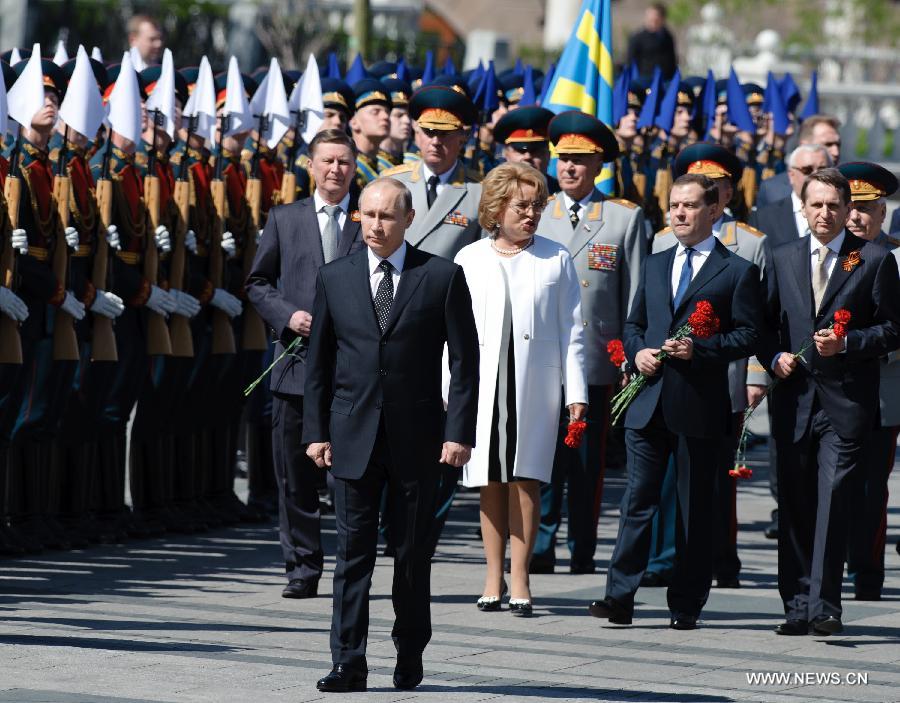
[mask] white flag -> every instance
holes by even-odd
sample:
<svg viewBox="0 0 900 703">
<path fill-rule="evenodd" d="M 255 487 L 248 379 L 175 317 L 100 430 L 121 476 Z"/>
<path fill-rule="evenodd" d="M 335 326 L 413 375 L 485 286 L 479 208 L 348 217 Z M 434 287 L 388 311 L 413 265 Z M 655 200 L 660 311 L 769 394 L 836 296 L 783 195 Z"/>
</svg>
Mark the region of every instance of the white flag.
<svg viewBox="0 0 900 703">
<path fill-rule="evenodd" d="M 264 139 L 270 149 L 274 149 L 287 132 L 290 126 L 290 115 L 280 67 L 276 58 L 272 58 L 269 70 L 253 97 L 250 104 L 251 113 L 256 121 L 260 115 L 266 115 L 266 128 L 259 138 Z"/>
<path fill-rule="evenodd" d="M 96 46 L 94 46 L 91 53 L 91 58 L 103 64 L 103 57 L 100 48 Z"/>
<path fill-rule="evenodd" d="M 70 60 L 66 50 L 65 43 L 61 40 L 59 40 L 55 54 L 52 60 L 57 66 L 61 66 Z"/>
<path fill-rule="evenodd" d="M 292 113 L 301 113 L 305 111 L 306 117 L 305 125 L 300 136 L 308 144 L 317 133 L 324 119 L 324 109 L 319 70 L 315 57 L 311 52 L 306 69 L 301 78 L 294 87 L 289 102 L 289 108 Z"/>
<path fill-rule="evenodd" d="M 147 68 L 147 64 L 144 61 L 137 47 L 136 46 L 132 46 L 129 51 L 130 57 L 134 71 L 140 72 Z"/>
<path fill-rule="evenodd" d="M 183 112 L 185 118 L 195 117 L 193 133 L 204 138 L 211 146 L 215 144 L 216 134 L 216 94 L 213 74 L 207 57 L 203 56 L 200 63 L 196 82 Z"/>
<path fill-rule="evenodd" d="M 140 144 L 141 136 L 141 99 L 137 75 L 131 62 L 129 52 L 124 52 L 119 75 L 109 99 L 109 122 L 113 131 L 136 144 Z"/>
<path fill-rule="evenodd" d="M 174 67 L 172 53 L 168 48 L 164 50 L 160 76 L 146 102 L 146 108 L 148 115 L 156 109 L 164 119 L 162 127 L 169 136 L 171 140 L 175 138 L 175 88 Z"/>
<path fill-rule="evenodd" d="M 83 46 L 79 46 L 74 71 L 68 85 L 65 97 L 59 111 L 59 116 L 66 124 L 70 128 L 91 140 L 95 137 L 98 129 L 105 117 L 105 112 L 100 92 L 87 54 Z"/>
<path fill-rule="evenodd" d="M 22 58 L 18 48 L 14 47 L 11 51 L 10 60 L 10 65 L 13 66 L 22 61 Z"/>
<path fill-rule="evenodd" d="M 251 113 L 237 59 L 233 55 L 229 62 L 226 89 L 226 98 L 222 113 L 230 116 L 229 128 L 226 132 L 226 137 L 234 134 L 251 130 L 254 126 L 254 120 Z"/>
<path fill-rule="evenodd" d="M 30 128 L 34 116 L 44 107 L 44 91 L 40 44 L 34 44 L 32 53 L 24 69 L 8 93 L 7 102 L 9 116 L 22 125 Z"/>
</svg>

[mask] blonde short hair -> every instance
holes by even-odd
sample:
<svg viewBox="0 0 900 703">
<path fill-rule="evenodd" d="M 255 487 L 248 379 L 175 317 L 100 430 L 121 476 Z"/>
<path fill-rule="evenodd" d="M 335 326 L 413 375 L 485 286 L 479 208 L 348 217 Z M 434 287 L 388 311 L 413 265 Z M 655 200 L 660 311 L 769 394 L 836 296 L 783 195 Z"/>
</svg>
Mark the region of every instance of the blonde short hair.
<svg viewBox="0 0 900 703">
<path fill-rule="evenodd" d="M 537 192 L 537 200 L 545 205 L 549 195 L 545 177 L 536 169 L 524 163 L 506 163 L 492 169 L 482 183 L 482 194 L 478 211 L 478 220 L 480 225 L 489 232 L 493 232 L 497 229 L 501 213 L 508 205 L 514 194 L 525 185 L 534 187 Z"/>
</svg>

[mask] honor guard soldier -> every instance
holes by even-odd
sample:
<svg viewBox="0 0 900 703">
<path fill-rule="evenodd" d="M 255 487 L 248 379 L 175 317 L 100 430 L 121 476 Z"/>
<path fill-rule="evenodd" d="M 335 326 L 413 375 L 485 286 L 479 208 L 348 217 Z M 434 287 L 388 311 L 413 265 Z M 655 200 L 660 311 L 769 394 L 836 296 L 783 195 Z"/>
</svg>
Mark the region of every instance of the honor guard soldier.
<svg viewBox="0 0 900 703">
<path fill-rule="evenodd" d="M 560 189 L 557 179 L 547 173 L 550 157 L 548 126 L 555 115 L 548 109 L 529 105 L 507 113 L 498 121 L 494 128 L 494 137 L 497 143 L 503 146 L 502 156 L 508 163 L 526 163 L 541 172 L 547 180 L 548 190 L 551 195 L 556 194 Z"/>
<path fill-rule="evenodd" d="M 424 251 L 452 260 L 463 247 L 483 237 L 478 220 L 478 208 L 481 197 L 481 177 L 464 165 L 459 156 L 475 118 L 474 105 L 464 93 L 445 86 L 428 86 L 415 91 L 410 102 L 409 111 L 414 123 L 414 138 L 422 158 L 414 164 L 405 164 L 386 171 L 383 175 L 392 177 L 403 183 L 411 192 L 415 218 L 405 234 L 407 242 Z M 460 471 L 442 464 L 443 472 L 438 498 L 438 510 L 430 538 L 432 554 L 435 549 L 455 493 Z"/>
<path fill-rule="evenodd" d="M 382 170 L 382 165 L 388 165 L 390 161 L 381 149 L 381 143 L 390 134 L 390 115 L 392 104 L 387 87 L 381 81 L 371 78 L 366 78 L 352 85 L 355 96 L 355 113 L 349 123 L 353 139 L 357 149 L 357 167 L 356 184 L 361 189 L 368 183 L 376 179 Z M 384 157 L 380 163 L 379 156 Z"/>
<path fill-rule="evenodd" d="M 757 402 L 766 391 L 768 376 L 755 358 L 733 361 L 729 366 L 729 390 L 731 398 L 732 434 L 729 441 L 722 443 L 720 465 L 715 475 L 715 529 L 712 541 L 714 552 L 713 572 L 719 587 L 738 588 L 741 563 L 737 553 L 736 532 L 736 480 L 727 473 L 733 467 L 741 426 L 741 418 L 748 405 Z M 766 238 L 763 233 L 747 224 L 736 220 L 726 212 L 726 208 L 742 175 L 744 167 L 740 160 L 723 146 L 700 142 L 683 149 L 673 163 L 673 174 L 676 178 L 686 173 L 703 175 L 713 180 L 719 190 L 718 219 L 713 225 L 713 235 L 730 251 L 756 265 L 763 276 L 766 268 Z M 670 535 L 670 552 L 674 556 L 675 505 L 674 474 L 671 467 L 663 487 L 664 498 L 660 502 L 658 517 L 658 533 Z M 663 251 L 677 245 L 677 240 L 670 226 L 656 233 L 651 253 Z M 662 566 L 648 572 L 665 577 Z"/>
<path fill-rule="evenodd" d="M 621 154 L 617 160 L 617 183 L 616 192 L 618 196 L 640 205 L 643 201 L 646 185 L 645 166 L 643 136 L 639 134 L 636 126 L 646 92 L 631 84 L 627 93 L 627 108 L 616 127 L 615 132 Z"/>
<path fill-rule="evenodd" d="M 398 78 L 381 78 L 381 80 L 389 91 L 392 107 L 390 114 L 390 134 L 381 142 L 381 153 L 379 157 L 379 166 L 382 171 L 404 163 L 418 159 L 418 154 L 410 151 L 409 147 L 412 136 L 412 122 L 409 115 L 409 101 L 412 94 L 412 87 L 406 82 Z"/>
<path fill-rule="evenodd" d="M 612 131 L 596 118 L 577 111 L 560 113 L 549 123 L 549 136 L 558 154 L 557 177 L 562 191 L 548 201 L 537 232 L 566 246 L 571 253 L 582 288 L 582 312 L 585 328 L 585 358 L 590 406 L 584 460 L 579 452 L 564 446 L 565 430 L 560 433 L 554 465 L 552 482 L 542 487 L 541 524 L 531 565 L 533 573 L 550 573 L 554 570 L 556 533 L 560 525 L 564 483 L 568 480 L 569 546 L 571 553 L 570 570 L 574 573 L 592 573 L 595 568 L 594 558 L 605 465 L 605 446 L 610 396 L 619 379 L 619 370 L 610 363 L 606 348 L 609 341 L 622 338 L 623 325 L 638 282 L 640 267 L 646 251 L 644 215 L 641 208 L 626 200 L 606 198 L 593 186 L 605 163 L 618 157 L 618 145 Z M 565 428 L 569 422 L 565 415 L 561 427 Z"/>
<path fill-rule="evenodd" d="M 897 438 L 900 425 L 900 354 L 893 352 L 880 359 L 880 419 L 864 444 L 857 468 L 851 475 L 850 512 L 854 517 L 849 526 L 847 573 L 854 585 L 855 599 L 865 601 L 880 600 L 885 576 L 884 557 L 887 522 L 888 482 L 894 462 Z M 874 163 L 851 162 L 840 165 L 837 169 L 849 180 L 853 207 L 846 226 L 850 233 L 888 248 L 900 261 L 900 241 L 885 234 L 883 227 L 886 217 L 886 199 L 898 190 L 898 180 L 890 171 Z"/>
<path fill-rule="evenodd" d="M 27 551 L 71 546 L 70 538 L 51 512 L 58 512 L 61 484 L 52 446 L 72 385 L 77 364 L 77 343 L 73 356 L 58 356 L 54 341 L 58 326 L 82 319 L 86 308 L 69 286 L 66 277 L 67 262 L 59 271 L 59 256 L 66 263 L 69 253 L 66 248 L 78 248 L 77 230 L 63 231 L 54 194 L 54 171 L 47 152 L 66 82 L 58 67 L 50 61 L 35 58 L 40 64 L 42 81 L 31 88 L 43 94 L 43 105 L 34 115 L 29 125 L 22 125 L 14 157 L 18 159 L 22 184 L 17 227 L 27 234 L 27 254 L 17 257 L 19 284 L 17 291 L 29 312 L 19 329 L 25 372 L 15 381 L 8 398 L 9 410 L 3 431 L 10 440 L 7 476 L 7 513 L 10 526 L 20 532 Z M 13 67 L 20 80 L 29 62 L 23 61 Z"/>
</svg>

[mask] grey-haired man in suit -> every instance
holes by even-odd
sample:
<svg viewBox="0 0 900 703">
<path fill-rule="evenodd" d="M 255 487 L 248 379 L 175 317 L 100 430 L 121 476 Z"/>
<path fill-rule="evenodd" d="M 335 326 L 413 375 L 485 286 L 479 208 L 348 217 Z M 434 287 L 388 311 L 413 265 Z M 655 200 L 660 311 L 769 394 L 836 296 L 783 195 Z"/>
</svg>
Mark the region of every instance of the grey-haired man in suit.
<svg viewBox="0 0 900 703">
<path fill-rule="evenodd" d="M 273 370 L 270 385 L 273 395 L 273 457 L 279 493 L 279 531 L 288 583 L 281 595 L 290 598 L 315 597 L 323 565 L 315 465 L 306 455 L 301 442 L 307 340 L 310 333 L 317 272 L 322 265 L 363 247 L 358 212 L 349 192 L 356 169 L 356 147 L 344 131 L 327 129 L 317 134 L 310 144 L 311 169 L 315 184 L 314 196 L 271 209 L 246 286 L 249 299 L 277 337 L 276 358 L 299 336 L 301 341 L 297 348 L 278 362 Z"/>
<path fill-rule="evenodd" d="M 568 503 L 570 571 L 574 573 L 593 573 L 597 525 L 602 496 L 609 400 L 620 373 L 610 361 L 606 346 L 610 340 L 622 337 L 623 326 L 638 283 L 641 264 L 646 254 L 645 221 L 642 209 L 627 200 L 605 198 L 593 185 L 604 164 L 617 158 L 618 147 L 614 134 L 599 120 L 580 112 L 565 112 L 555 117 L 549 124 L 549 136 L 558 153 L 557 176 L 561 190 L 548 204 L 537 233 L 567 246 L 572 256 L 582 288 L 582 312 L 585 328 L 585 346 L 590 412 L 585 442 L 585 455 L 564 445 L 566 417 L 562 421 L 551 483 L 542 487 L 540 528 L 530 568 L 532 573 L 552 573 L 555 567 L 555 537 L 560 524 L 564 483 L 568 481 Z"/>
</svg>

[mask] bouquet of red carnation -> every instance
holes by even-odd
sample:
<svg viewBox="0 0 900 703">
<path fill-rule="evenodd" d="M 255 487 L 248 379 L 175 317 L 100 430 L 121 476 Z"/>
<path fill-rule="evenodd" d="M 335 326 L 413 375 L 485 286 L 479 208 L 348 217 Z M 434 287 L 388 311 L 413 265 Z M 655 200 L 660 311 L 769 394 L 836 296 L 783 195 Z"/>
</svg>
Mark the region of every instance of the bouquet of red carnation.
<svg viewBox="0 0 900 703">
<path fill-rule="evenodd" d="M 614 339 L 607 343 L 606 349 L 611 363 L 618 368 L 626 361 L 626 359 L 623 342 L 619 339 Z"/>
<path fill-rule="evenodd" d="M 713 306 L 707 301 L 699 301 L 694 310 L 688 318 L 688 322 L 681 326 L 670 338 L 676 341 L 691 336 L 701 339 L 706 339 L 719 331 L 720 321 L 714 312 Z M 618 393 L 614 396 L 611 402 L 611 421 L 614 425 L 647 383 L 647 378 L 643 373 L 635 375 L 627 385 Z M 655 358 L 661 361 L 668 357 L 667 352 L 661 351 L 656 354 Z"/>
<path fill-rule="evenodd" d="M 587 427 L 587 422 L 582 420 L 572 421 L 568 424 L 567 433 L 563 443 L 569 448 L 576 449 L 580 446 Z"/>
<path fill-rule="evenodd" d="M 735 478 L 752 478 L 752 470 L 746 466 L 746 444 L 749 433 L 748 426 L 749 420 L 756 409 L 782 379 L 776 378 L 766 389 L 765 394 L 758 399 L 754 404 L 746 408 L 742 420 L 742 428 L 738 448 L 736 453 L 734 467 L 729 471 L 729 475 Z M 847 334 L 847 326 L 852 318 L 851 313 L 845 309 L 840 309 L 835 312 L 832 322 L 820 332 L 826 332 L 833 331 L 836 337 L 845 338 Z M 815 342 L 811 336 L 802 346 L 800 350 L 792 355 L 795 359 L 803 355 Z"/>
</svg>

